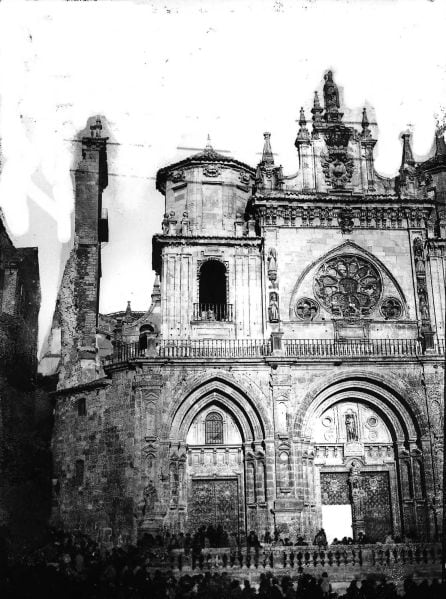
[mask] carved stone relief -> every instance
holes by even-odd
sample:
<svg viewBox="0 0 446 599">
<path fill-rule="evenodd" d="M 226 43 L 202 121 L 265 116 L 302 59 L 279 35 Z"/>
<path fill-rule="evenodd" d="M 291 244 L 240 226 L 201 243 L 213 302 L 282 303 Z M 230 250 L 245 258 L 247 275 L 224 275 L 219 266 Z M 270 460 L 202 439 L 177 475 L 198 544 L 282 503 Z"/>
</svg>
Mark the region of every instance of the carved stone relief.
<svg viewBox="0 0 446 599">
<path fill-rule="evenodd" d="M 210 165 L 206 165 L 203 169 L 203 174 L 208 177 L 216 177 L 220 175 L 221 173 L 221 168 L 219 165 L 211 164 Z"/>
<path fill-rule="evenodd" d="M 395 320 L 401 317 L 402 313 L 402 306 L 400 300 L 393 297 L 389 297 L 384 299 L 383 303 L 381 304 L 380 311 L 386 320 L 391 320 L 389 319 Z"/>
<path fill-rule="evenodd" d="M 343 233 L 349 233 L 353 230 L 354 224 L 353 216 L 353 211 L 349 208 L 343 208 L 338 214 L 338 223 Z"/>
<path fill-rule="evenodd" d="M 315 421 L 312 426 L 312 442 L 316 444 L 316 458 L 319 463 L 338 463 L 349 456 L 356 457 L 365 456 L 366 464 L 388 462 L 393 460 L 392 438 L 386 424 L 380 416 L 369 407 L 353 401 L 344 401 L 324 411 Z"/>
<path fill-rule="evenodd" d="M 176 183 L 180 182 L 185 180 L 184 170 L 175 170 L 170 173 L 168 178 L 173 182 Z"/>
<path fill-rule="evenodd" d="M 309 298 L 302 298 L 297 301 L 295 308 L 295 313 L 297 317 L 301 320 L 306 321 L 313 321 L 317 316 L 319 312 L 319 307 L 318 303 L 314 300 Z"/>
</svg>

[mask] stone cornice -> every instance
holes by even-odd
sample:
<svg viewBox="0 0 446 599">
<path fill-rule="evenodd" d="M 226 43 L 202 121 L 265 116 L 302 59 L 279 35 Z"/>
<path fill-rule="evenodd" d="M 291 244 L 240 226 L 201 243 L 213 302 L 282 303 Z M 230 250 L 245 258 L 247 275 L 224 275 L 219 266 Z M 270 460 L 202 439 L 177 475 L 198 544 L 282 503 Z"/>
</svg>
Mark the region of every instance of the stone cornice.
<svg viewBox="0 0 446 599">
<path fill-rule="evenodd" d="M 263 238 L 259 237 L 251 237 L 245 236 L 235 237 L 221 236 L 223 237 L 213 236 L 192 236 L 170 235 L 155 235 L 152 239 L 152 268 L 159 274 L 161 266 L 161 252 L 163 247 L 199 247 L 220 246 L 247 248 L 261 248 L 263 244 Z"/>
<path fill-rule="evenodd" d="M 161 245 L 166 245 L 170 246 L 175 245 L 181 245 L 186 246 L 190 245 L 195 246 L 223 245 L 234 246 L 259 247 L 262 245 L 263 241 L 261 237 L 250 237 L 246 236 L 234 237 L 224 236 L 220 237 L 216 236 L 192 236 L 170 235 L 155 235 L 153 238 L 153 242 Z"/>
<path fill-rule="evenodd" d="M 348 233 L 357 228 L 395 229 L 424 228 L 434 224 L 435 218 L 434 207 L 430 205 L 422 206 L 372 206 L 363 204 L 352 206 L 315 205 L 290 204 L 284 205 L 267 203 L 251 205 L 251 210 L 261 227 L 274 226 L 281 226 L 295 228 L 307 227 L 340 228 L 344 232 Z"/>
<path fill-rule="evenodd" d="M 181 368 L 186 364 L 190 367 L 197 366 L 207 367 L 211 364 L 225 367 L 232 365 L 257 367 L 277 365 L 284 366 L 299 365 L 306 366 L 310 364 L 316 366 L 329 363 L 339 366 L 343 363 L 354 364 L 396 364 L 406 364 L 411 363 L 415 364 L 426 363 L 444 363 L 444 356 L 437 354 L 426 354 L 418 356 L 367 356 L 366 358 L 358 356 L 309 356 L 303 357 L 291 356 L 245 357 L 178 357 L 174 358 L 156 357 L 139 357 L 112 364 L 106 364 L 104 368 L 110 377 L 112 372 L 126 371 L 130 368 L 139 364 L 171 366 Z M 73 388 L 65 391 L 69 392 L 77 390 Z"/>
<path fill-rule="evenodd" d="M 264 193 L 258 192 L 253 195 L 250 202 L 254 206 L 272 203 L 279 204 L 285 204 L 296 206 L 297 201 L 299 206 L 306 203 L 311 204 L 344 205 L 372 206 L 375 204 L 380 206 L 384 204 L 395 207 L 432 206 L 438 203 L 434 198 L 422 197 L 406 197 L 395 194 L 390 195 L 384 194 L 366 194 L 347 192 L 339 194 L 316 192 L 292 190 L 279 190 L 275 191 L 269 191 Z"/>
<path fill-rule="evenodd" d="M 202 167 L 208 163 L 218 164 L 224 167 L 240 171 L 247 172 L 253 177 L 255 176 L 255 169 L 249 165 L 245 163 L 228 156 L 223 155 L 217 152 L 204 150 L 204 151 L 162 168 L 158 170 L 156 177 L 156 186 L 157 190 L 164 194 L 166 186 L 166 181 L 172 171 L 179 171 L 191 168 Z"/>
<path fill-rule="evenodd" d="M 86 383 L 74 386 L 59 389 L 55 391 L 49 393 L 50 396 L 58 396 L 69 395 L 88 391 L 99 388 L 107 387 L 111 385 L 112 383 L 111 379 L 107 377 L 102 377 L 102 378 Z"/>
</svg>

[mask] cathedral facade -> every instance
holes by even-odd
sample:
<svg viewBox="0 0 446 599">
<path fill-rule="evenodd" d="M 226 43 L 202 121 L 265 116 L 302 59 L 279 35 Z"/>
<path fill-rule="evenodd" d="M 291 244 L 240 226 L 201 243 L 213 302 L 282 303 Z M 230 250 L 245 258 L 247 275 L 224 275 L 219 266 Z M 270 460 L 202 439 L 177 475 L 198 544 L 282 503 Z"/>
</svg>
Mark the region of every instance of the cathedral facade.
<svg viewBox="0 0 446 599">
<path fill-rule="evenodd" d="M 387 534 L 421 540 L 439 539 L 442 517 L 444 334 L 445 327 L 446 149 L 444 137 L 437 131 L 433 156 L 422 162 L 414 160 L 408 133 L 402 136 L 402 163 L 397 178 L 382 178 L 374 169 L 375 126 L 364 109 L 356 126 L 344 120 L 338 88 L 328 71 L 320 98 L 316 92 L 309 120 L 301 109 L 296 143 L 296 173 L 287 176 L 275 161 L 269 133 L 265 133 L 262 159 L 256 168 L 215 151 L 210 144 L 201 152 L 158 170 L 156 185 L 166 202 L 160 233 L 154 237 L 152 258 L 156 279 L 149 311 L 98 315 L 100 245 L 108 228 L 100 208 L 107 183 L 106 143 L 99 120 L 82 141 L 82 157 L 76 172 L 76 241 L 63 278 L 52 335 L 61 339 L 53 444 L 53 521 L 115 542 L 163 530 L 193 532 L 203 525 L 219 525 L 243 538 L 250 531 L 280 530 L 288 536 L 312 539 L 320 527 L 330 528 L 334 513 L 345 514 L 346 536 L 366 535 L 371 541 L 382 541 Z"/>
</svg>

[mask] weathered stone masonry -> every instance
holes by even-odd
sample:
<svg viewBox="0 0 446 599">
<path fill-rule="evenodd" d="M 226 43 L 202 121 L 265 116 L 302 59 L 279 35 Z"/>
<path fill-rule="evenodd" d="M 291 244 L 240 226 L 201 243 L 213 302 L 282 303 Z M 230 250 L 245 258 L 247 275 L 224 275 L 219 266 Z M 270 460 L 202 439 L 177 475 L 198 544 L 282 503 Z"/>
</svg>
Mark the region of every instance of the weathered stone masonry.
<svg viewBox="0 0 446 599">
<path fill-rule="evenodd" d="M 35 398 L 36 386 L 38 315 L 40 304 L 40 292 L 37 248 L 16 248 L 10 240 L 0 211 L 0 472 L 0 528 L 16 542 L 25 536 L 34 534 L 41 523 L 42 514 L 40 508 L 42 482 L 38 476 L 38 469 L 42 459 L 41 439 L 35 429 Z M 27 499 L 32 494 L 36 499 L 35 506 L 31 506 Z"/>
</svg>

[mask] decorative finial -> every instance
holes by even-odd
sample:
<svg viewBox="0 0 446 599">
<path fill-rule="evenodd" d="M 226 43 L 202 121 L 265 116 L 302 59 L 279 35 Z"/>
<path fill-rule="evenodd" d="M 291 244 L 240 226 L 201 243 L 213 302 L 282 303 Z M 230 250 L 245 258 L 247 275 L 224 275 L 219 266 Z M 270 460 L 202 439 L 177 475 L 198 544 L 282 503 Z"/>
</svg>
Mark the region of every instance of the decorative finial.
<svg viewBox="0 0 446 599">
<path fill-rule="evenodd" d="M 361 124 L 362 126 L 362 132 L 361 134 L 362 138 L 371 138 L 371 132 L 369 128 L 369 122 L 366 109 L 364 106 L 363 111 Z"/>
<path fill-rule="evenodd" d="M 264 136 L 264 145 L 262 157 L 262 162 L 265 164 L 274 164 L 274 159 L 271 147 L 270 141 L 271 133 L 265 131 Z"/>
<path fill-rule="evenodd" d="M 300 127 L 297 136 L 295 144 L 297 144 L 301 141 L 308 140 L 309 138 L 309 132 L 307 128 L 306 127 L 307 122 L 304 111 L 303 107 L 301 107 L 300 112 L 299 121 L 298 121 Z"/>
<path fill-rule="evenodd" d="M 311 109 L 313 124 L 313 134 L 317 134 L 317 129 L 322 126 L 322 115 L 323 109 L 322 109 L 317 91 L 315 91 L 314 95 L 313 108 Z"/>
<path fill-rule="evenodd" d="M 214 150 L 213 149 L 211 142 L 210 134 L 208 134 L 207 137 L 207 142 L 205 148 L 206 150 L 210 151 Z"/>
<path fill-rule="evenodd" d="M 367 129 L 369 126 L 369 122 L 368 120 L 366 108 L 364 106 L 363 110 L 362 121 L 362 127 L 363 129 Z"/>
</svg>

